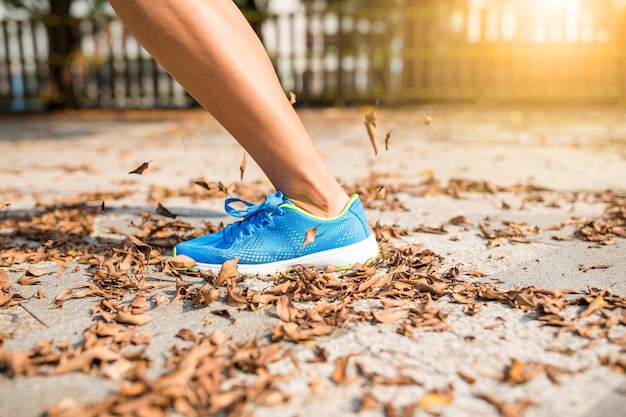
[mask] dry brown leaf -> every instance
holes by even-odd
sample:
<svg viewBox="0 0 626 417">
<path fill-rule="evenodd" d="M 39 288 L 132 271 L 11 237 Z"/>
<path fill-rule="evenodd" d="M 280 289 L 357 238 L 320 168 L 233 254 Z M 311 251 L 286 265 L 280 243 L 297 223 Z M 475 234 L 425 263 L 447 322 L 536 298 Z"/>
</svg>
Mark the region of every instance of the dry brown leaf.
<svg viewBox="0 0 626 417">
<path fill-rule="evenodd" d="M 335 369 L 331 378 L 335 384 L 343 385 L 347 385 L 351 384 L 356 381 L 357 378 L 355 377 L 348 379 L 347 376 L 347 368 L 350 358 L 355 356 L 359 356 L 359 354 L 349 354 L 342 357 L 338 357 L 335 362 Z"/>
<path fill-rule="evenodd" d="M 376 105 L 372 110 L 366 113 L 363 117 L 363 121 L 366 127 L 368 135 L 370 139 L 375 155 L 379 154 L 378 153 L 378 139 L 376 129 Z"/>
<path fill-rule="evenodd" d="M 230 306 L 237 307 L 241 309 L 245 309 L 248 307 L 248 303 L 242 288 L 237 287 L 237 278 L 229 278 L 227 282 L 227 304 Z"/>
<path fill-rule="evenodd" d="M 193 268 L 197 265 L 196 261 L 189 257 L 185 255 L 176 255 L 175 257 L 171 258 L 171 262 L 173 266 L 177 269 L 182 270 L 187 270 Z"/>
<path fill-rule="evenodd" d="M 141 314 L 135 315 L 129 312 L 123 311 L 119 311 L 115 317 L 115 321 L 119 323 L 125 324 L 136 325 L 141 325 L 145 324 L 149 322 L 153 319 L 151 316 L 143 315 Z"/>
<path fill-rule="evenodd" d="M 298 311 L 293 305 L 291 296 L 287 294 L 281 296 L 278 300 L 276 304 L 276 308 L 277 314 L 280 319 L 285 322 L 292 322 L 296 319 Z"/>
<path fill-rule="evenodd" d="M 447 393 L 440 392 L 435 390 L 427 393 L 416 403 L 417 407 L 429 407 L 443 405 L 451 403 L 453 399 L 451 395 Z"/>
<path fill-rule="evenodd" d="M 240 179 L 242 182 L 244 175 L 247 164 L 247 158 L 245 153 L 244 153 L 239 167 L 240 171 Z"/>
<path fill-rule="evenodd" d="M 33 276 L 29 276 L 28 274 L 25 274 L 17 280 L 18 284 L 25 286 L 35 285 L 36 284 L 42 282 Z"/>
<path fill-rule="evenodd" d="M 535 404 L 532 400 L 526 399 L 520 399 L 513 403 L 509 403 L 502 400 L 498 398 L 491 394 L 482 393 L 477 396 L 483 399 L 497 407 L 499 412 L 502 417 L 520 417 L 525 410 L 530 406 Z"/>
<path fill-rule="evenodd" d="M 368 391 L 363 394 L 363 395 L 360 402 L 358 412 L 361 412 L 372 409 L 378 406 L 380 403 L 373 394 L 369 391 Z"/>
<path fill-rule="evenodd" d="M 386 195 L 386 190 L 384 185 L 379 185 L 381 186 L 377 187 L 376 192 L 377 198 L 381 199 L 385 199 Z"/>
<path fill-rule="evenodd" d="M 175 219 L 178 215 L 171 212 L 171 211 L 166 208 L 159 202 L 157 206 L 156 213 L 164 216 L 170 218 Z"/>
<path fill-rule="evenodd" d="M 143 254 L 146 258 L 147 259 L 149 258 L 152 251 L 152 250 L 151 246 L 143 242 L 138 238 L 130 233 L 126 233 L 126 236 L 131 243 L 135 246 L 137 250 Z"/>
<path fill-rule="evenodd" d="M 236 280 L 239 278 L 240 274 L 239 275 L 237 264 L 240 258 L 236 257 L 223 263 L 218 273 L 217 277 L 215 277 L 213 284 L 216 289 L 220 287 L 229 280 L 233 279 Z"/>
<path fill-rule="evenodd" d="M 65 374 L 78 371 L 85 371 L 93 365 L 94 360 L 97 360 L 102 363 L 110 362 L 119 359 L 119 354 L 114 352 L 105 346 L 97 346 L 83 352 L 72 358 L 60 364 L 50 372 L 53 375 Z"/>
<path fill-rule="evenodd" d="M 396 299 L 384 298 L 380 300 L 383 308 L 386 309 L 398 307 L 401 307 L 409 303 L 412 300 L 406 299 Z"/>
<path fill-rule="evenodd" d="M 67 289 L 63 289 L 56 297 L 55 300 L 60 300 L 65 298 L 72 294 L 73 290 L 71 289 L 65 288 Z"/>
<path fill-rule="evenodd" d="M 472 385 L 476 382 L 476 379 L 465 372 L 461 370 L 460 369 L 457 373 L 458 376 L 464 380 L 467 384 Z"/>
<path fill-rule="evenodd" d="M 391 137 L 391 133 L 393 129 L 391 129 L 386 133 L 384 138 L 385 150 L 388 151 L 389 147 L 389 141 Z"/>
<path fill-rule="evenodd" d="M 372 316 L 379 322 L 388 324 L 397 322 L 398 321 L 407 318 L 409 314 L 409 310 L 397 310 L 393 311 L 373 311 Z"/>
<path fill-rule="evenodd" d="M 145 170 L 148 169 L 149 165 L 150 162 L 152 162 L 152 161 L 148 161 L 143 163 L 139 166 L 133 170 L 128 173 L 131 174 L 135 174 L 142 175 Z"/>
<path fill-rule="evenodd" d="M 306 230 L 305 237 L 301 246 L 301 248 L 303 248 L 310 243 L 311 243 L 315 240 L 318 226 Z"/>
<path fill-rule="evenodd" d="M 9 278 L 8 272 L 3 269 L 0 269 L 0 290 L 8 290 L 12 285 Z"/>
<path fill-rule="evenodd" d="M 603 297 L 601 293 L 600 295 L 596 296 L 586 309 L 581 312 L 580 317 L 583 318 L 588 317 L 594 313 L 595 312 L 604 308 L 608 307 L 608 304 Z"/>
<path fill-rule="evenodd" d="M 386 402 L 383 407 L 385 414 L 386 417 L 400 417 L 397 411 L 394 406 L 392 402 Z"/>
<path fill-rule="evenodd" d="M 24 375 L 31 366 L 30 353 L 28 352 L 13 352 L 7 351 L 0 349 L 0 368 L 10 377 L 20 375 Z"/>
<path fill-rule="evenodd" d="M 137 295 L 130 303 L 130 312 L 135 315 L 141 314 L 151 309 L 148 301 L 147 297 L 141 295 Z"/>
<path fill-rule="evenodd" d="M 471 225 L 473 224 L 471 220 L 470 220 L 466 217 L 462 215 L 459 215 L 449 220 L 448 223 L 452 224 L 453 225 L 460 225 L 464 224 Z"/>
</svg>

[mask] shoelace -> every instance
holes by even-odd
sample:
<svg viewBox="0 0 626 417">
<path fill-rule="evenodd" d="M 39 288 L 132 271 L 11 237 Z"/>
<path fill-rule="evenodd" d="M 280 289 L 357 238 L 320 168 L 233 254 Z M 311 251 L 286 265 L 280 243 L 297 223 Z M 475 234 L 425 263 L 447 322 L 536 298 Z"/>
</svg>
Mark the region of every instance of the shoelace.
<svg viewBox="0 0 626 417">
<path fill-rule="evenodd" d="M 256 205 L 238 198 L 230 198 L 225 201 L 225 211 L 230 215 L 237 218 L 242 218 L 243 220 L 227 225 L 223 231 L 223 235 L 226 242 L 230 244 L 237 239 L 247 235 L 251 235 L 258 229 L 274 221 L 273 215 L 281 215 L 285 211 L 279 206 L 286 202 L 284 195 L 280 192 L 268 195 L 264 202 Z M 247 207 L 244 209 L 237 209 L 231 206 L 232 203 L 242 203 Z"/>
</svg>

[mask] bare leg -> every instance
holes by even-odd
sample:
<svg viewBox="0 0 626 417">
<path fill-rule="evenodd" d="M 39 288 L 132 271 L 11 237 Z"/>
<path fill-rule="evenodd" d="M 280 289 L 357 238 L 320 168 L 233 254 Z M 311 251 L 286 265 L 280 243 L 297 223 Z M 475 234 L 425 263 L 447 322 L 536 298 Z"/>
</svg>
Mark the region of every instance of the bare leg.
<svg viewBox="0 0 626 417">
<path fill-rule="evenodd" d="M 314 214 L 327 217 L 339 214 L 349 198 L 326 166 L 312 140 L 286 97 L 264 48 L 258 38 L 232 0 L 109 0 L 128 29 L 155 59 L 207 110 L 222 124 L 256 161 L 275 187 L 296 204 Z"/>
</svg>

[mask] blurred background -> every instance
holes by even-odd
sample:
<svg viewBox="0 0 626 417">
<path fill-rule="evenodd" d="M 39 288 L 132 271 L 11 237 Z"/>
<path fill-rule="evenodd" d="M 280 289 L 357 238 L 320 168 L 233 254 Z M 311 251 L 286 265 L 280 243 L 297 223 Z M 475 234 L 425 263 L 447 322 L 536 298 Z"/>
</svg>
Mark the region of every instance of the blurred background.
<svg viewBox="0 0 626 417">
<path fill-rule="evenodd" d="M 247 0 L 236 1 L 264 43 L 286 91 L 296 93 L 299 106 L 343 106 L 379 102 L 386 105 L 432 103 L 577 104 L 626 105 L 626 0 Z M 142 49 L 116 18 L 106 0 L 2 0 L 0 4 L 0 112 L 19 112 L 98 108 L 121 109 L 156 108 L 185 108 L 197 106 L 193 99 Z"/>
</svg>

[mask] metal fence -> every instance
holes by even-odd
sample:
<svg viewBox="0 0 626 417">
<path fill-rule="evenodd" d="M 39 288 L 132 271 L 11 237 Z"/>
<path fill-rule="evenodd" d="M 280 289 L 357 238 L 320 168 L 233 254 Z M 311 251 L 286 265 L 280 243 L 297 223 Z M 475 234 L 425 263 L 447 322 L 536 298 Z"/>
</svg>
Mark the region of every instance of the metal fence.
<svg viewBox="0 0 626 417">
<path fill-rule="evenodd" d="M 387 104 L 467 101 L 570 103 L 624 103 L 626 96 L 626 13 L 611 1 L 595 0 L 507 0 L 393 0 L 385 1 L 347 0 L 339 1 L 305 0 L 297 10 L 267 14 L 257 26 L 285 89 L 296 93 L 301 104 L 345 104 L 372 103 L 379 100 Z M 0 21 L 0 110 L 11 111 L 46 109 L 56 93 L 51 83 L 51 72 L 65 64 L 70 78 L 67 85 L 80 108 L 188 107 L 196 104 L 185 92 L 138 44 L 115 18 L 72 20 L 72 29 L 79 40 L 69 55 L 61 57 L 49 53 L 50 20 Z"/>
</svg>

